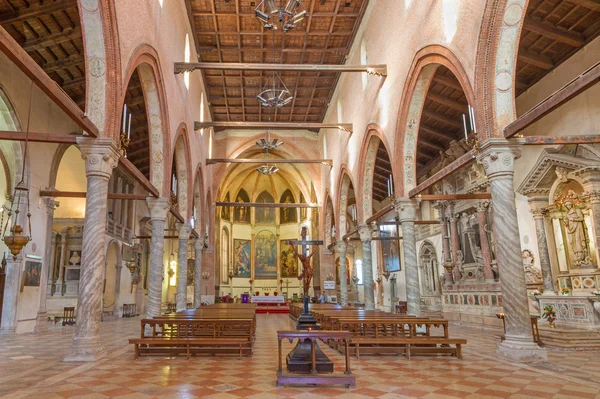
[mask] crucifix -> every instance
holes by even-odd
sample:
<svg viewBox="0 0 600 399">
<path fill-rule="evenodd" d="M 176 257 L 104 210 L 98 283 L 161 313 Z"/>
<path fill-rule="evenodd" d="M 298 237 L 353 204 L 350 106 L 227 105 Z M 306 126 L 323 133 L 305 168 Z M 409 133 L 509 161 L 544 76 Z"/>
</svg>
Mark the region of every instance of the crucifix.
<svg viewBox="0 0 600 399">
<path fill-rule="evenodd" d="M 304 313 L 308 315 L 308 293 L 313 273 L 313 269 L 310 263 L 310 259 L 318 251 L 318 246 L 323 244 L 323 241 L 307 241 L 307 228 L 302 226 L 301 240 L 291 241 L 293 240 L 286 241 L 286 244 L 288 244 L 300 260 L 303 266 L 302 272 L 298 277 L 298 279 L 303 281 L 304 307 Z M 296 249 L 295 245 L 301 245 L 303 250 L 299 254 Z M 309 254 L 308 246 L 316 246 L 315 250 Z"/>
</svg>

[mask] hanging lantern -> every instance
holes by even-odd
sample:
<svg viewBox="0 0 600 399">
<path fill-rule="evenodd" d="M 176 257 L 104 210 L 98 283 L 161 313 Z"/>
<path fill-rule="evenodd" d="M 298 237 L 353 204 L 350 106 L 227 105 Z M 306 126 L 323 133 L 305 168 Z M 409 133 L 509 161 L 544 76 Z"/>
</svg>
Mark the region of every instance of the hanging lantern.
<svg viewBox="0 0 600 399">
<path fill-rule="evenodd" d="M 263 26 L 265 29 L 274 30 L 278 30 L 278 22 L 284 31 L 292 30 L 302 21 L 307 17 L 307 12 L 300 0 L 263 0 L 257 7 L 255 10 L 255 16 Z M 264 8 L 261 9 L 264 3 Z"/>
<path fill-rule="evenodd" d="M 15 261 L 22 250 L 32 239 L 31 235 L 31 216 L 29 204 L 29 189 L 22 180 L 15 188 L 12 200 L 12 205 L 4 222 L 4 210 L 3 208 L 1 224 L 3 227 L 3 240 L 5 244 L 9 249 Z M 22 226 L 18 224 L 22 206 L 27 208 L 27 219 L 29 235 L 26 235 Z M 9 223 L 12 226 L 8 229 Z M 27 147 L 24 152 L 27 153 Z M 9 230 L 9 234 L 5 233 Z"/>
</svg>

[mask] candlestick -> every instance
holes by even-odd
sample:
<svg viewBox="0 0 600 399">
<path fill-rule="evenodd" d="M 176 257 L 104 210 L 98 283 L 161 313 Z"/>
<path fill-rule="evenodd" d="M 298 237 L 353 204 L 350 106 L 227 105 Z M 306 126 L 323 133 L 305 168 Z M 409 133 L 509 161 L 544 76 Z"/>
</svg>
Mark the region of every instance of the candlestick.
<svg viewBox="0 0 600 399">
<path fill-rule="evenodd" d="M 128 127 L 127 134 L 127 138 L 130 139 L 131 127 L 132 114 L 130 112 L 129 116 Z"/>
<path fill-rule="evenodd" d="M 394 195 L 393 194 L 393 177 L 391 173 L 389 176 L 389 184 L 390 196 Z"/>
<path fill-rule="evenodd" d="M 465 140 L 468 140 L 467 130 L 465 114 L 462 114 L 463 120 L 464 132 L 465 136 Z"/>
<path fill-rule="evenodd" d="M 128 105 L 124 104 L 123 113 L 123 118 L 122 131 L 125 132 L 126 121 L 127 111 L 127 106 Z"/>
<path fill-rule="evenodd" d="M 472 116 L 473 122 L 472 120 L 473 131 L 475 135 L 477 132 L 475 122 L 474 107 L 472 110 Z"/>
</svg>

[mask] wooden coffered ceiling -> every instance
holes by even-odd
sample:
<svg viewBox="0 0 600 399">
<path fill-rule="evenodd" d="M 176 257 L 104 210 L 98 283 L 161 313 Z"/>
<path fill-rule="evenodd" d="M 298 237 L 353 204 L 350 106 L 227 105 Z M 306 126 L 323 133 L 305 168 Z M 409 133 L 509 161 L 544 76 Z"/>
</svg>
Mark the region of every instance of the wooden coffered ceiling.
<svg viewBox="0 0 600 399">
<path fill-rule="evenodd" d="M 553 69 L 572 55 L 600 34 L 600 2 L 596 0 L 530 0 L 520 40 L 517 67 L 516 95 L 519 95 L 537 82 Z"/>
<path fill-rule="evenodd" d="M 439 66 L 434 76 L 427 94 L 420 122 L 417 149 L 417 171 L 440 156 L 440 151 L 445 151 L 452 140 L 459 140 L 464 137 L 462 114 L 468 114 L 468 102 L 460 83 L 451 71 L 444 66 Z"/>
<path fill-rule="evenodd" d="M 133 73 L 127 87 L 125 99 L 125 104 L 127 104 L 128 112 L 132 113 L 131 130 L 131 136 L 128 148 L 128 158 L 133 165 L 149 179 L 150 170 L 149 149 L 149 128 L 146 111 L 145 101 L 140 79 L 137 68 Z"/>
<path fill-rule="evenodd" d="M 31 1 L 19 0 L 0 0 L 0 24 L 68 95 L 83 110 L 85 105 L 85 69 L 83 45 L 79 13 L 76 0 Z"/>
<path fill-rule="evenodd" d="M 291 64 L 343 64 L 345 60 L 369 0 L 303 0 L 309 16 L 294 29 L 284 34 L 281 29 L 273 33 L 263 29 L 253 12 L 260 1 L 234 0 L 186 0 L 191 25 L 195 35 L 195 42 L 200 62 L 286 63 Z M 314 72 L 282 72 L 281 78 L 294 97 L 292 104 L 273 111 L 269 116 L 269 111 L 259 106 L 256 98 L 273 73 L 261 71 L 238 71 L 204 70 L 203 74 L 213 121 L 268 121 L 289 122 L 322 122 L 340 73 Z"/>
</svg>

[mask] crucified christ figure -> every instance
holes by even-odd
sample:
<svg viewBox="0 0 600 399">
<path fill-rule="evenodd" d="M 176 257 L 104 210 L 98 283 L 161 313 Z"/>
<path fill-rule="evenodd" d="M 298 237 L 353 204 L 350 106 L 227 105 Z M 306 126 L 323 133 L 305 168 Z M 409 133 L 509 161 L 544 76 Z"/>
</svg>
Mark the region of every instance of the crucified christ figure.
<svg viewBox="0 0 600 399">
<path fill-rule="evenodd" d="M 310 255 L 306 256 L 298 253 L 294 245 L 289 245 L 293 251 L 299 258 L 303 266 L 302 273 L 298 276 L 298 280 L 302 280 L 303 284 L 304 296 L 308 298 L 308 292 L 311 280 L 313 276 L 313 270 L 310 264 L 310 258 L 318 251 L 318 246 Z"/>
</svg>

